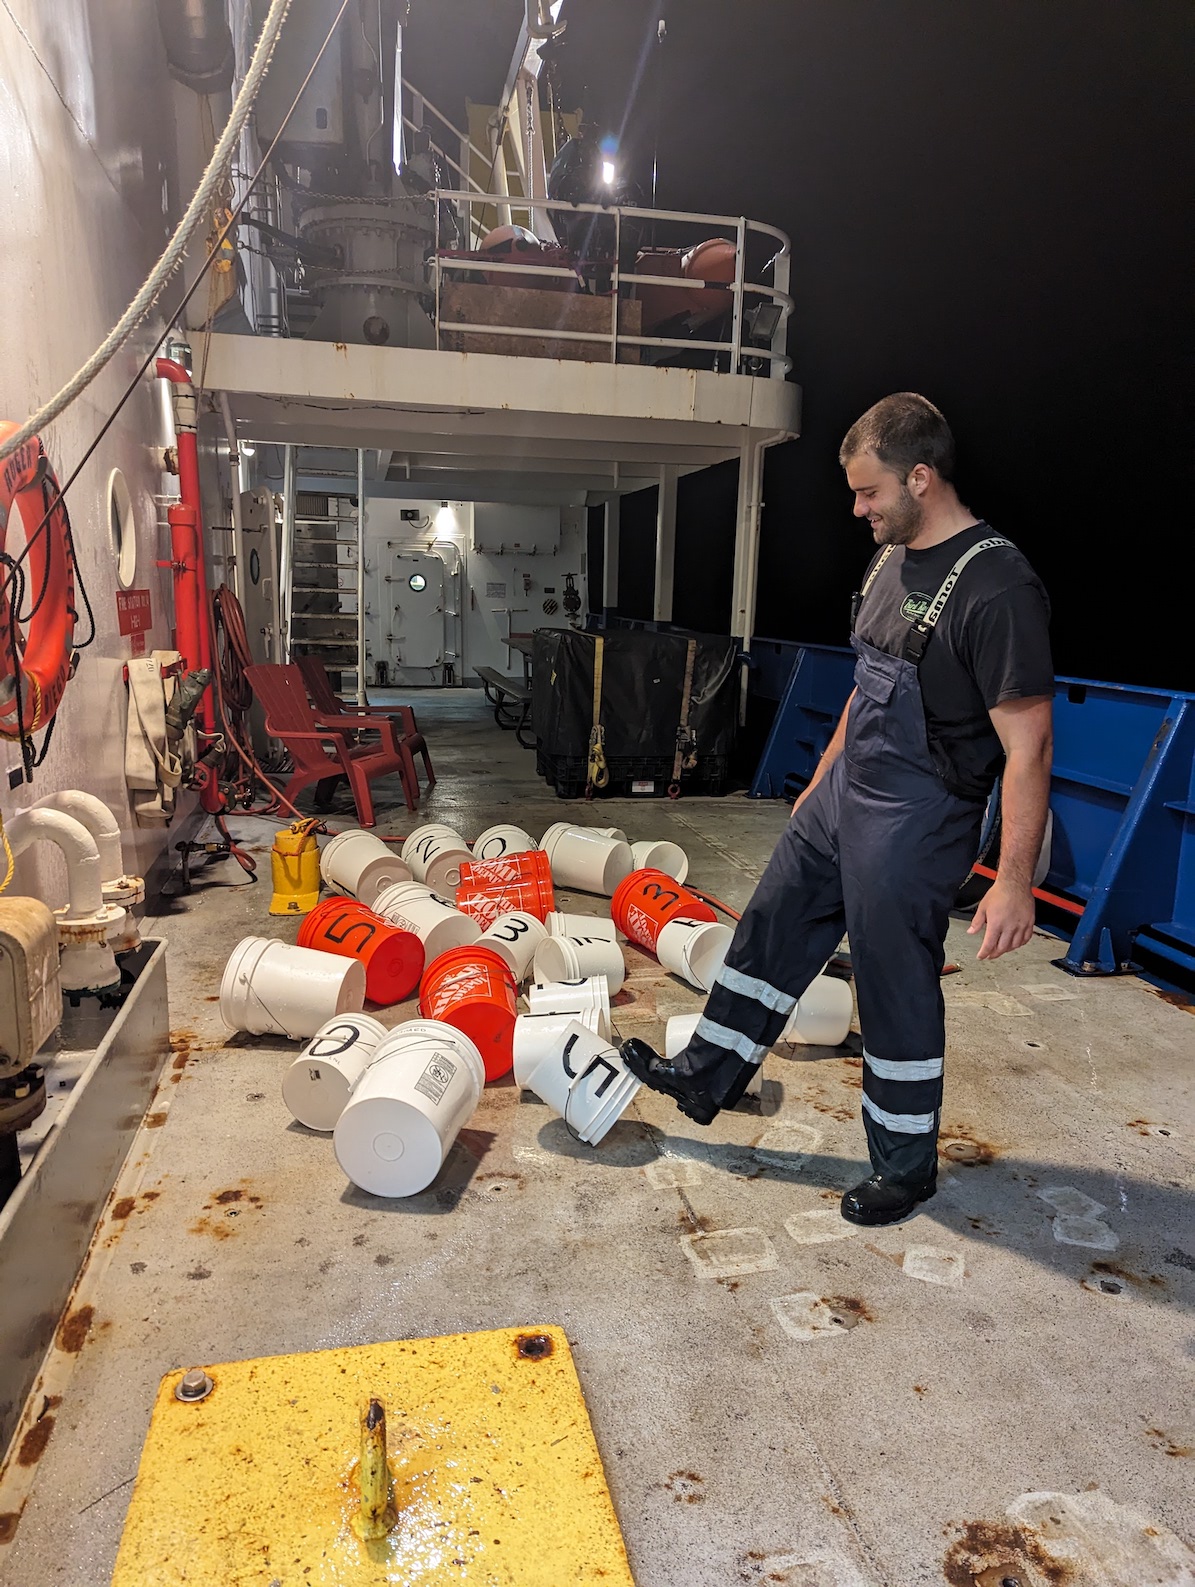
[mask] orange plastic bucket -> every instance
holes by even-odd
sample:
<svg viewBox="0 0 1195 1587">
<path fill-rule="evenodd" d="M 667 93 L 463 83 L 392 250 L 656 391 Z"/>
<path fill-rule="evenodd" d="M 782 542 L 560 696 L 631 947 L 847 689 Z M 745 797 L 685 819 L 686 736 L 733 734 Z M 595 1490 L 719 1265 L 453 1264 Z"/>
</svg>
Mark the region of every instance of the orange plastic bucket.
<svg viewBox="0 0 1195 1587">
<path fill-rule="evenodd" d="M 457 890 L 456 906 L 459 911 L 470 916 L 486 929 L 503 915 L 513 912 L 530 914 L 542 922 L 552 910 L 554 899 L 545 901 L 542 889 L 537 882 L 512 884 L 491 890 Z"/>
<path fill-rule="evenodd" d="M 417 935 L 394 926 L 352 898 L 336 895 L 323 901 L 305 917 L 298 934 L 298 946 L 357 959 L 363 964 L 366 977 L 366 997 L 375 1004 L 390 1005 L 403 1001 L 416 990 L 424 969 L 424 948 Z"/>
<path fill-rule="evenodd" d="M 460 887 L 469 890 L 489 890 L 514 884 L 536 883 L 550 894 L 554 891 L 549 856 L 542 850 L 533 850 L 487 860 L 462 863 Z"/>
<path fill-rule="evenodd" d="M 440 956 L 425 970 L 420 991 L 420 1011 L 423 1016 L 454 1026 L 473 1041 L 482 1057 L 487 1081 L 501 1077 L 513 1067 L 513 1039 L 517 1009 L 517 986 L 508 965 L 495 951 L 473 945 L 450 950 Z"/>
<path fill-rule="evenodd" d="M 674 919 L 683 918 L 704 921 L 717 921 L 717 916 L 714 910 L 664 872 L 652 868 L 634 871 L 618 886 L 611 900 L 611 914 L 616 924 L 629 940 L 654 953 L 661 930 Z"/>
<path fill-rule="evenodd" d="M 536 850 L 481 862 L 461 864 L 461 880 L 456 899 L 457 908 L 476 919 L 487 927 L 502 914 L 517 911 L 528 913 L 543 921 L 555 908 L 555 896 L 549 859 L 544 851 Z"/>
</svg>

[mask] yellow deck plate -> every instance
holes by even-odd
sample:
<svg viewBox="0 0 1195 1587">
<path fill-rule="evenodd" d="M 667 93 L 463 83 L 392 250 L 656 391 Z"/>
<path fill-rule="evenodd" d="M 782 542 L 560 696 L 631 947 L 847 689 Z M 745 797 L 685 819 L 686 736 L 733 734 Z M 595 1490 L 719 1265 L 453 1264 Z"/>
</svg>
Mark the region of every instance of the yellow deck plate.
<svg viewBox="0 0 1195 1587">
<path fill-rule="evenodd" d="M 357 1587 L 462 1584 L 466 1587 L 634 1587 L 627 1557 L 567 1340 L 559 1327 L 538 1327 L 394 1342 L 208 1366 L 216 1388 L 202 1403 L 182 1403 L 173 1396 L 182 1372 L 168 1374 L 160 1385 L 111 1587 Z M 372 1396 L 385 1404 L 398 1522 L 384 1541 L 364 1543 L 354 1534 L 361 1414 Z"/>
</svg>

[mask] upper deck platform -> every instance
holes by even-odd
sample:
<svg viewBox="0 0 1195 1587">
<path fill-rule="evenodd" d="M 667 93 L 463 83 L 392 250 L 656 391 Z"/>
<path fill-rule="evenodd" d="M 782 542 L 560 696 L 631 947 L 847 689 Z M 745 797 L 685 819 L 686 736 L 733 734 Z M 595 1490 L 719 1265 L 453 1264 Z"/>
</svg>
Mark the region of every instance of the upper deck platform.
<svg viewBox="0 0 1195 1587">
<path fill-rule="evenodd" d="M 207 357 L 207 388 L 227 394 L 240 437 L 266 443 L 374 448 L 391 453 L 385 479 L 370 488 L 376 493 L 447 494 L 458 500 L 495 499 L 494 491 L 520 477 L 522 500 L 532 474 L 542 487 L 577 505 L 655 483 L 663 465 L 686 472 L 737 456 L 749 439 L 798 433 L 801 389 L 786 381 L 697 370 L 404 348 L 378 347 L 217 334 L 212 337 Z"/>
<path fill-rule="evenodd" d="M 378 494 L 490 499 L 535 497 L 579 505 L 655 484 L 663 467 L 683 473 L 741 455 L 745 447 L 798 434 L 801 389 L 787 378 L 788 239 L 774 228 L 738 217 L 534 200 L 525 217 L 604 227 L 606 258 L 596 263 L 562 248 L 506 255 L 441 246 L 445 214 L 460 212 L 459 232 L 475 239 L 478 205 L 499 216 L 527 199 L 439 189 L 428 197 L 428 258 L 412 314 L 413 285 L 400 286 L 421 346 L 375 345 L 308 338 L 214 334 L 205 349 L 206 386 L 226 395 L 239 438 L 315 447 L 366 447 L 389 455 L 376 483 Z M 674 248 L 640 246 L 644 237 L 680 243 Z M 747 278 L 752 255 L 768 281 Z"/>
</svg>

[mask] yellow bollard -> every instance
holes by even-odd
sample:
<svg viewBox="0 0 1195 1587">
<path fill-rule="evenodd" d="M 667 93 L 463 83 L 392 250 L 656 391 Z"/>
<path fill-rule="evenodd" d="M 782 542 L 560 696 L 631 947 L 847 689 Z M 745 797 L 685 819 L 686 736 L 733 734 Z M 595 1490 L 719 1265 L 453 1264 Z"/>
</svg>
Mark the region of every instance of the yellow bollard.
<svg viewBox="0 0 1195 1587">
<path fill-rule="evenodd" d="M 320 886 L 319 853 L 314 831 L 315 822 L 296 822 L 289 828 L 277 831 L 271 852 L 273 893 L 269 909 L 271 915 L 305 915 L 313 909 L 318 901 Z"/>
</svg>

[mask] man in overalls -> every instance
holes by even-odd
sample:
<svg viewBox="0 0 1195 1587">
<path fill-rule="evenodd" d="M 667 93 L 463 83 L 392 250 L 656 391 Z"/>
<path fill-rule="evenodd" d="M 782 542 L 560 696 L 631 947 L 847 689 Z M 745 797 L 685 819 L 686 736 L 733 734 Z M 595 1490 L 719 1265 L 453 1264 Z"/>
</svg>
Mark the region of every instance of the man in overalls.
<svg viewBox="0 0 1195 1587">
<path fill-rule="evenodd" d="M 855 686 L 840 722 L 747 908 L 691 1043 L 671 1064 L 638 1039 L 623 1044 L 624 1062 L 648 1086 L 672 1096 L 685 1114 L 704 1125 L 740 1099 L 752 1074 L 783 1031 L 798 1000 L 848 932 L 864 1047 L 862 1110 L 873 1174 L 842 1197 L 842 1216 L 860 1225 L 898 1222 L 934 1193 L 945 1040 L 941 975 L 950 907 L 976 856 L 982 813 L 997 776 L 1003 780 L 999 871 L 969 930 L 983 935 L 977 958 L 992 960 L 1027 943 L 1035 923 L 1032 877 L 1042 842 L 1050 787 L 1052 674 L 1046 593 L 1023 555 L 963 506 L 952 484 L 954 442 L 943 415 L 919 394 L 901 393 L 882 400 L 851 427 L 840 451 L 857 517 L 866 518 L 879 548 L 856 599 L 851 643 L 856 653 Z"/>
</svg>

